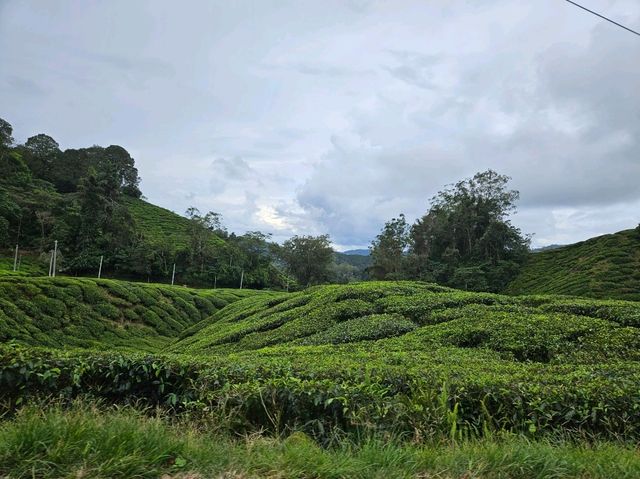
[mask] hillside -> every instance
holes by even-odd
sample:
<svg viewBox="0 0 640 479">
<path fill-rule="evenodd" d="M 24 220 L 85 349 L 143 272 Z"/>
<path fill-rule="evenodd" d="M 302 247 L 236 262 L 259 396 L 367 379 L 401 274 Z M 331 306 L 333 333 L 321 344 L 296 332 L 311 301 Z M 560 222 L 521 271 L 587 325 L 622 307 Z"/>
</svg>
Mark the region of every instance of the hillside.
<svg viewBox="0 0 640 479">
<path fill-rule="evenodd" d="M 13 341 L 27 345 L 57 348 L 75 347 L 90 348 L 129 349 L 139 351 L 157 351 L 190 326 L 230 303 L 256 293 L 248 290 L 196 290 L 155 284 L 133 283 L 119 281 L 63 278 L 40 278 L 4 277 L 0 280 L 0 342 Z"/>
<path fill-rule="evenodd" d="M 130 197 L 123 197 L 121 201 L 125 204 L 134 221 L 136 227 L 136 231 L 140 232 L 149 243 L 155 245 L 169 244 L 175 250 L 183 250 L 189 248 L 190 242 L 189 231 L 193 227 L 190 220 L 167 209 L 155 205 L 141 199 Z M 217 245 L 221 245 L 225 242 L 212 233 L 209 233 L 210 241 Z"/>
<path fill-rule="evenodd" d="M 47 276 L 47 268 L 46 261 L 40 261 L 37 256 L 33 254 L 25 255 L 22 252 L 20 259 L 19 266 L 17 271 L 13 271 L 14 261 L 14 256 L 0 257 L 0 277 L 5 276 Z"/>
<path fill-rule="evenodd" d="M 635 229 L 598 237 L 552 250 L 531 254 L 523 269 L 513 282 L 508 285 L 505 292 L 511 294 L 561 294 L 602 298 L 622 299 L 640 301 L 640 233 Z"/>
<path fill-rule="evenodd" d="M 372 282 L 343 286 L 324 286 L 289 295 L 270 297 L 250 297 L 222 309 L 193 328 L 184 331 L 171 350 L 196 354 L 221 354 L 253 350 L 273 346 L 311 346 L 380 341 L 367 347 L 374 349 L 384 344 L 396 350 L 423 351 L 447 347 L 459 347 L 473 350 L 492 351 L 507 360 L 555 363 L 570 361 L 591 362 L 598 358 L 640 359 L 640 306 L 621 301 L 591 302 L 587 300 L 546 297 L 511 297 L 491 294 L 463 292 L 426 283 L 404 282 Z"/>
</svg>

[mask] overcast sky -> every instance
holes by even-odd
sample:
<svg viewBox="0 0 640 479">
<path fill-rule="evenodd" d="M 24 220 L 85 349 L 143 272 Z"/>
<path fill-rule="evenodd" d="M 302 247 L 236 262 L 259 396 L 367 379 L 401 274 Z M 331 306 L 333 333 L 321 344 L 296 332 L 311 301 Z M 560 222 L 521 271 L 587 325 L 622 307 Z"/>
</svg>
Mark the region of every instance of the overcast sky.
<svg viewBox="0 0 640 479">
<path fill-rule="evenodd" d="M 411 221 L 426 212 L 429 198 L 445 185 L 491 167 L 512 177 L 511 185 L 521 192 L 519 211 L 512 221 L 526 233 L 535 233 L 533 245 L 573 242 L 637 225 L 640 220 L 640 38 L 560 0 L 308 1 L 58 1 L 0 0 L 0 116 L 12 124 L 17 142 L 41 132 L 53 136 L 63 148 L 120 144 L 132 154 L 141 173 L 143 194 L 152 202 L 183 214 L 188 205 L 221 213 L 232 231 L 261 230 L 280 240 L 295 234 L 329 234 L 338 248 L 366 247 L 387 220 L 403 211 Z M 583 4 L 640 31 L 639 0 L 581 0 Z"/>
</svg>

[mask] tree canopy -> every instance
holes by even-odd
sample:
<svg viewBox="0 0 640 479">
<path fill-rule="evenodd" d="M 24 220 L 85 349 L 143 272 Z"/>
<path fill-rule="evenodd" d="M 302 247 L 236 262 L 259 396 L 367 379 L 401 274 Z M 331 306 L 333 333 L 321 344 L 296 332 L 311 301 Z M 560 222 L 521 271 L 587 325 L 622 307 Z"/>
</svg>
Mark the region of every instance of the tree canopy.
<svg viewBox="0 0 640 479">
<path fill-rule="evenodd" d="M 279 255 L 286 266 L 286 270 L 295 277 L 298 283 L 302 286 L 307 286 L 324 283 L 329 281 L 331 277 L 331 271 L 330 267 L 333 260 L 333 252 L 330 239 L 328 235 L 322 235 L 318 236 L 295 236 L 283 243 L 279 250 Z"/>
<path fill-rule="evenodd" d="M 439 192 L 430 200 L 430 209 L 409 228 L 403 215 L 388 222 L 371 246 L 374 263 L 371 270 L 373 276 L 380 279 L 396 279 L 400 278 L 433 280 L 459 288 L 479 290 L 499 290 L 515 275 L 528 253 L 529 239 L 510 223 L 509 216 L 515 212 L 519 193 L 507 187 L 509 178 L 492 170 L 486 170 L 450 186 Z"/>
</svg>

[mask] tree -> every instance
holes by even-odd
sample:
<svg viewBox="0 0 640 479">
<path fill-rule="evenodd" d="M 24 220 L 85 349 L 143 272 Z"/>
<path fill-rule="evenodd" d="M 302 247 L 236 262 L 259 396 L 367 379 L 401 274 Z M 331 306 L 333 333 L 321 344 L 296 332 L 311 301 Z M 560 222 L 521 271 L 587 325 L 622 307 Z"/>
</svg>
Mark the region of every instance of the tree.
<svg viewBox="0 0 640 479">
<path fill-rule="evenodd" d="M 330 239 L 328 235 L 321 235 L 319 236 L 295 236 L 284 242 L 279 249 L 279 256 L 284 263 L 289 273 L 293 275 L 300 285 L 308 286 L 316 284 L 320 284 L 329 280 L 331 276 L 330 266 L 333 258 L 333 252 Z"/>
<path fill-rule="evenodd" d="M 31 183 L 32 179 L 31 171 L 23 160 L 21 155 L 18 151 L 0 152 L 0 182 L 10 185 L 19 187 L 23 187 Z"/>
<path fill-rule="evenodd" d="M 398 218 L 394 218 L 386 223 L 381 233 L 377 235 L 370 248 L 373 264 L 370 269 L 371 275 L 377 279 L 401 279 L 403 276 L 403 265 L 404 259 L 409 243 L 409 227 L 404 214 L 400 214 Z"/>
<path fill-rule="evenodd" d="M 72 205 L 68 208 L 71 227 L 69 242 L 69 247 L 73 254 L 68 263 L 73 270 L 80 271 L 95 268 L 97 258 L 104 254 L 106 264 L 125 269 L 128 258 L 128 253 L 135 243 L 134 227 L 133 220 L 126 206 L 118 201 L 117 194 L 114 199 L 113 185 L 109 177 L 97 172 L 91 167 L 88 175 L 81 180 L 78 192 L 75 196 Z"/>
<path fill-rule="evenodd" d="M 115 176 L 118 186 L 124 194 L 134 197 L 139 198 L 142 194 L 139 188 L 140 179 L 138 175 L 138 171 L 135 165 L 135 161 L 123 147 L 116 145 L 112 145 L 104 149 L 103 161 L 108 165 L 110 170 Z"/>
<path fill-rule="evenodd" d="M 89 168 L 91 167 L 89 154 L 87 149 L 67 149 L 59 156 L 59 160 L 53 164 L 51 174 L 51 180 L 57 191 L 64 193 L 77 192 L 81 179 L 89 174 Z"/>
<path fill-rule="evenodd" d="M 190 267 L 196 270 L 201 274 L 204 273 L 206 263 L 212 259 L 215 255 L 214 232 L 223 228 L 222 223 L 222 216 L 218 213 L 210 211 L 203 216 L 196 207 L 189 207 L 185 213 L 190 221 L 190 236 L 189 259 Z"/>
<path fill-rule="evenodd" d="M 0 153 L 5 150 L 11 147 L 14 141 L 12 135 L 13 129 L 11 124 L 4 119 L 0 118 Z"/>
<path fill-rule="evenodd" d="M 45 134 L 39 134 L 28 138 L 23 147 L 25 161 L 33 173 L 36 177 L 48 181 L 52 181 L 52 171 L 61 154 L 58 143 L 51 137 Z"/>
<path fill-rule="evenodd" d="M 387 224 L 372 246 L 372 252 L 388 262 L 380 261 L 381 265 L 388 265 L 383 277 L 387 279 L 390 270 L 397 273 L 397 265 L 402 264 L 401 274 L 411 279 L 432 279 L 458 288 L 497 291 L 504 287 L 514 276 L 525 259 L 529 249 L 529 239 L 510 223 L 509 217 L 516 209 L 515 203 L 519 197 L 519 192 L 507 188 L 509 177 L 487 170 L 446 188 L 433 197 L 428 212 L 411 227 L 407 242 L 409 246 L 406 252 L 400 249 L 406 236 L 402 221 L 395 219 Z"/>
</svg>

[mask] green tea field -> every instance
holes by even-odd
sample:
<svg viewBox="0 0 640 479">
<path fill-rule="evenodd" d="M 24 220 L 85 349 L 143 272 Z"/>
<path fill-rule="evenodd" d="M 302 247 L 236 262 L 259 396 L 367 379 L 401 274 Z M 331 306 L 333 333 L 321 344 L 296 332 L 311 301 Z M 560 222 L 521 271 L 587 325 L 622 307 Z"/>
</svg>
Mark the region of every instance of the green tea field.
<svg viewBox="0 0 640 479">
<path fill-rule="evenodd" d="M 617 477 L 632 477 L 640 465 L 636 443 L 640 437 L 640 303 L 561 296 L 511 296 L 465 292 L 421 282 L 375 282 L 321 286 L 292 294 L 226 290 L 191 290 L 177 287 L 79 279 L 5 278 L 0 281 L 0 389 L 4 414 L 10 419 L 3 427 L 5 449 L 0 448 L 0 463 L 10 464 L 11 447 L 24 447 L 40 477 L 69 477 L 90 452 L 62 451 L 66 458 L 50 470 L 44 465 L 54 447 L 14 443 L 24 429 L 50 427 L 44 435 L 54 444 L 63 437 L 104 434 L 100 421 L 132 421 L 156 439 L 165 452 L 139 451 L 136 461 L 148 469 L 140 478 L 173 472 L 216 473 L 210 477 L 270 477 L 263 451 L 273 447 L 271 460 L 280 461 L 278 477 L 372 477 L 387 474 L 397 477 L 425 477 L 441 469 L 438 477 L 548 477 L 541 472 L 574 471 L 580 477 L 605 477 L 605 469 L 588 469 L 581 451 L 592 448 L 595 462 L 610 449 L 627 462 L 613 462 Z M 229 458 L 229 463 L 205 459 L 204 444 L 212 433 L 217 439 L 216 453 Z M 407 464 L 380 464 L 365 456 L 368 452 L 411 458 Z M 103 464 L 90 477 L 127 477 L 124 469 Z M 370 469 L 372 476 L 345 473 L 356 463 Z M 458 461 L 469 461 L 479 474 L 467 476 Z M 526 467 L 514 454 L 531 454 L 533 463 Z M 48 404 L 45 414 L 31 408 L 36 404 Z M 518 462 L 526 473 L 519 475 L 510 460 Z M 0 466 L 0 474 L 10 474 L 14 466 Z M 487 459 L 491 454 L 503 455 L 503 462 Z M 295 455 L 306 467 L 296 470 Z M 439 459 L 425 460 L 437 451 Z"/>
<path fill-rule="evenodd" d="M 517 278 L 507 287 L 506 292 L 512 294 L 562 294 L 584 296 L 599 298 L 611 298 L 640 301 L 640 233 L 637 228 L 597 237 L 585 241 L 551 250 L 532 254 Z"/>
</svg>

